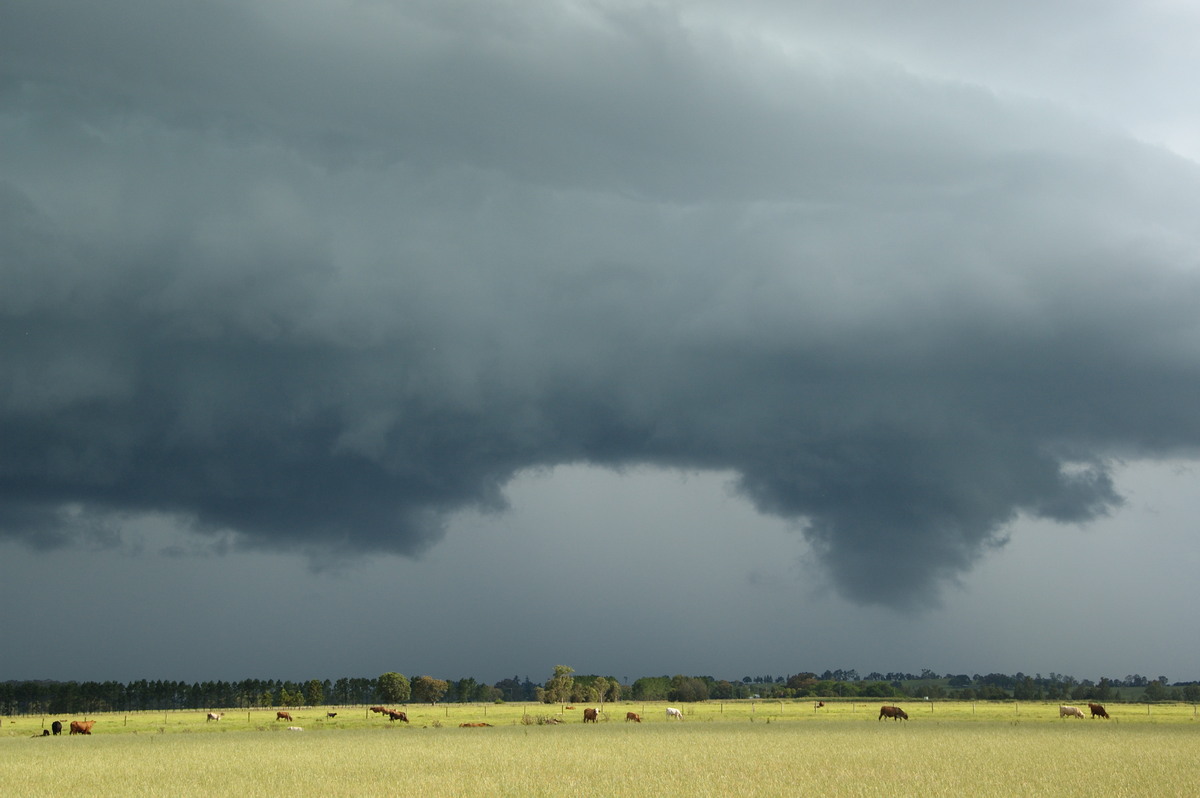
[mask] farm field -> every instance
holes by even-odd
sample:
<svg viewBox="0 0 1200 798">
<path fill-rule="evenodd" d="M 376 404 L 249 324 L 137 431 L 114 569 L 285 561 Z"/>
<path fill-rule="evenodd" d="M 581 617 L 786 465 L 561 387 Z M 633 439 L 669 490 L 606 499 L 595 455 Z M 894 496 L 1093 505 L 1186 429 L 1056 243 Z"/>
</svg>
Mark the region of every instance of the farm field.
<svg viewBox="0 0 1200 798">
<path fill-rule="evenodd" d="M 0 728 L 0 783 L 25 796 L 80 794 L 96 796 L 308 794 L 336 796 L 481 794 L 508 796 L 779 796 L 783 795 L 1074 796 L 1105 794 L 1120 796 L 1195 795 L 1200 781 L 1200 721 L 1191 705 L 1108 705 L 1112 721 L 1057 718 L 1057 704 L 1028 703 L 896 702 L 908 711 L 911 721 L 877 721 L 879 703 L 843 702 L 815 710 L 811 702 L 756 702 L 684 704 L 685 721 L 666 720 L 664 703 L 625 702 L 607 707 L 600 724 L 583 724 L 581 711 L 540 704 L 408 706 L 411 724 L 391 723 L 358 708 L 337 707 L 290 710 L 303 733 L 290 732 L 266 710 L 229 711 L 220 722 L 206 722 L 203 712 L 99 713 L 93 735 L 29 739 L 42 728 L 42 717 L 4 718 Z M 644 713 L 643 724 L 624 722 L 625 711 Z M 492 722 L 493 728 L 459 728 L 466 722 Z M 536 723 L 550 716 L 565 720 L 558 725 Z"/>
</svg>

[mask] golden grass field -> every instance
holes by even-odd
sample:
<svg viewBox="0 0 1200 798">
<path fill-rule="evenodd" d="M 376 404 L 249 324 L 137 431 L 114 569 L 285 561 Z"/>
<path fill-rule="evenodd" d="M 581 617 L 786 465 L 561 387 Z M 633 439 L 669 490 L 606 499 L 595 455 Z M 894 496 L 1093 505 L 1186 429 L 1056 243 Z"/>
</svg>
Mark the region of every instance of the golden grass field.
<svg viewBox="0 0 1200 798">
<path fill-rule="evenodd" d="M 220 722 L 205 722 L 205 712 L 99 714 L 93 735 L 29 739 L 54 718 L 4 718 L 0 730 L 0 781 L 8 795 L 158 796 L 300 794 L 322 796 L 382 796 L 402 793 L 426 796 L 810 796 L 1200 796 L 1200 720 L 1190 705 L 1108 705 L 1112 720 L 1058 719 L 1057 704 L 900 701 L 911 721 L 877 721 L 879 702 L 832 703 L 816 712 L 811 702 L 756 702 L 684 704 L 685 721 L 668 720 L 662 703 L 609 705 L 598 724 L 582 724 L 582 711 L 537 704 L 408 706 L 410 725 L 388 723 L 358 707 L 291 710 L 303 733 L 285 731 L 288 723 L 274 721 L 274 710 L 228 711 Z M 624 722 L 628 710 L 644 713 L 642 724 Z M 463 722 L 490 722 L 492 728 L 460 728 Z M 538 725 L 534 720 L 561 717 L 561 725 Z"/>
</svg>

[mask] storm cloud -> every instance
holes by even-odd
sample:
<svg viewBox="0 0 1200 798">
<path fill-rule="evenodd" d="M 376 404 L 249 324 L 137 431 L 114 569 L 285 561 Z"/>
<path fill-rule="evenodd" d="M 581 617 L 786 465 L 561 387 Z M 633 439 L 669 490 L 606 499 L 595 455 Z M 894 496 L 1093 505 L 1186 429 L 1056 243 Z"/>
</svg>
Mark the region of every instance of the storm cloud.
<svg viewBox="0 0 1200 798">
<path fill-rule="evenodd" d="M 503 511 L 506 485 L 523 472 L 566 464 L 727 471 L 758 511 L 793 520 L 839 591 L 857 603 L 924 606 L 1004 539 L 1018 516 L 1085 523 L 1122 504 L 1111 473 L 1121 459 L 1193 455 L 1200 440 L 1199 173 L 1194 163 L 1099 120 L 1037 98 L 908 69 L 885 55 L 810 42 L 784 49 L 773 38 L 659 5 L 527 3 L 498 12 L 469 4 L 15 2 L 0 33 L 0 533 L 39 547 L 120 541 L 122 524 L 143 513 L 170 514 L 202 536 L 231 535 L 243 547 L 307 552 L 317 562 L 375 552 L 416 555 L 439 541 L 448 518 L 461 510 Z"/>
</svg>

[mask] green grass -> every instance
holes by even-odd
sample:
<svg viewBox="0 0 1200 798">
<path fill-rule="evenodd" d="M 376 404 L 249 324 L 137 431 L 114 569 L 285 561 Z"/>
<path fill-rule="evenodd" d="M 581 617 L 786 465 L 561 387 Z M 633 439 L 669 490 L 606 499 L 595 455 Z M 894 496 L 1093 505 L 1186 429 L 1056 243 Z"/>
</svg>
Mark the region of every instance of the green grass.
<svg viewBox="0 0 1200 798">
<path fill-rule="evenodd" d="M 536 705 L 408 707 L 412 725 L 391 724 L 356 709 L 335 708 L 339 718 L 324 721 L 324 708 L 292 712 L 304 733 L 290 733 L 266 711 L 230 712 L 218 723 L 205 723 L 203 712 L 99 714 L 93 736 L 28 739 L 40 726 L 41 718 L 4 719 L 0 732 L 0 782 L 8 793 L 34 797 L 69 794 L 96 796 L 309 794 L 334 796 L 417 795 L 580 796 L 782 796 L 786 795 L 1077 796 L 1103 794 L 1127 796 L 1195 795 L 1200 778 L 1200 723 L 1190 705 L 1109 705 L 1112 721 L 1057 719 L 1057 704 L 994 704 L 899 702 L 910 713 L 910 722 L 876 721 L 879 703 L 834 703 L 814 713 L 811 702 L 759 702 L 712 702 L 684 707 L 686 721 L 667 721 L 663 704 L 622 704 L 608 709 L 609 721 L 584 725 L 579 711 Z M 562 725 L 524 725 L 521 715 L 565 717 Z M 628 709 L 645 713 L 642 725 L 622 721 Z M 494 722 L 495 728 L 458 728 L 459 722 Z"/>
</svg>

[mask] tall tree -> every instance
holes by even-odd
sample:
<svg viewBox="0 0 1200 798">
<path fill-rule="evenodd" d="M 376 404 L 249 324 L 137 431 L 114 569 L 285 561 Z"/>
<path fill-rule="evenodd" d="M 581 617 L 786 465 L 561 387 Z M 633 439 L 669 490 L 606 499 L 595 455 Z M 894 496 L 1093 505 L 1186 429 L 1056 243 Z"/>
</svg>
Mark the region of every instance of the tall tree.
<svg viewBox="0 0 1200 798">
<path fill-rule="evenodd" d="M 322 705 L 324 702 L 324 688 L 322 682 L 317 679 L 312 679 L 305 685 L 304 694 L 306 704 L 313 707 Z"/>
<path fill-rule="evenodd" d="M 571 674 L 575 672 L 572 667 L 561 665 L 555 665 L 551 679 L 545 684 L 545 692 L 547 703 L 563 703 L 569 700 L 574 686 L 574 680 Z"/>
<path fill-rule="evenodd" d="M 384 703 L 405 703 L 409 701 L 412 694 L 412 686 L 407 678 L 402 674 L 394 672 L 388 672 L 381 675 L 377 681 L 377 695 L 379 700 Z"/>
<path fill-rule="evenodd" d="M 434 704 L 446 693 L 449 688 L 448 682 L 425 675 L 413 679 L 411 687 L 412 699 L 417 702 Z"/>
</svg>

